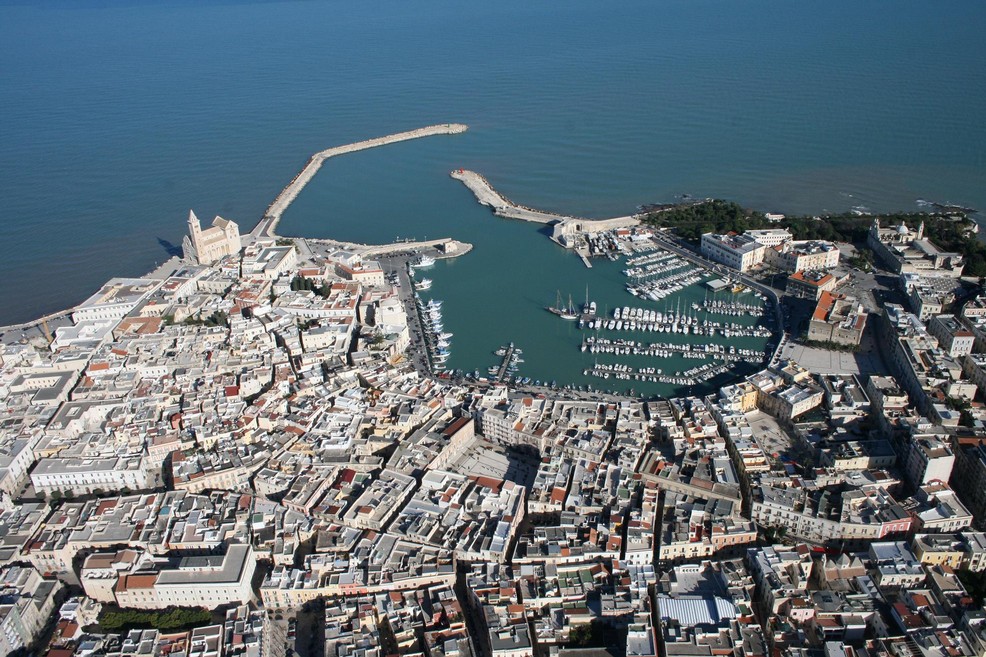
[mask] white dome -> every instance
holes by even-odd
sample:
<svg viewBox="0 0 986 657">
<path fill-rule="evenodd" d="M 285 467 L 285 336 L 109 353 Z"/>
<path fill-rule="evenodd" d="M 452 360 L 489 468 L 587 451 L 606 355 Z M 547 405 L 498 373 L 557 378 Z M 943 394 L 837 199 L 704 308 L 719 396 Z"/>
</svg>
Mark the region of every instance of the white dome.
<svg viewBox="0 0 986 657">
<path fill-rule="evenodd" d="M 907 235 L 910 231 L 903 223 L 898 226 L 897 230 L 898 234 L 903 235 Z"/>
</svg>

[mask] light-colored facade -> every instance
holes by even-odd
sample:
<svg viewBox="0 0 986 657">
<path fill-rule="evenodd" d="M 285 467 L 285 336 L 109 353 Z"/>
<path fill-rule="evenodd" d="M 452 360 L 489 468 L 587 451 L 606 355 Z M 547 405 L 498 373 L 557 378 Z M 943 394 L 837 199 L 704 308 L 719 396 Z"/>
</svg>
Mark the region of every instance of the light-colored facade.
<svg viewBox="0 0 986 657">
<path fill-rule="evenodd" d="M 905 465 L 908 478 L 914 486 L 921 486 L 936 480 L 947 483 L 950 478 L 954 466 L 955 458 L 948 444 L 935 435 L 924 437 L 915 437 L 911 442 Z"/>
<path fill-rule="evenodd" d="M 253 600 L 252 579 L 257 564 L 252 549 L 249 545 L 233 544 L 224 555 L 184 557 L 175 568 L 158 568 L 153 571 L 122 575 L 116 583 L 114 591 L 117 603 L 120 607 L 142 609 L 162 609 L 171 606 L 200 607 L 211 609 L 234 602 L 244 604 Z"/>
<path fill-rule="evenodd" d="M 146 279 L 130 279 L 116 278 L 109 281 L 98 291 L 73 310 L 72 317 L 74 323 L 90 322 L 101 320 L 120 320 L 133 310 L 160 285 L 161 281 Z"/>
<path fill-rule="evenodd" d="M 924 236 L 924 222 L 915 231 L 902 224 L 886 228 L 881 227 L 879 220 L 875 219 L 869 231 L 868 244 L 881 259 L 897 274 L 919 273 L 932 276 L 961 277 L 964 264 L 961 254 L 942 251 Z"/>
<path fill-rule="evenodd" d="M 838 265 L 840 253 L 837 245 L 826 241 L 810 240 L 808 241 L 786 241 L 766 249 L 764 261 L 768 264 L 788 272 L 797 272 L 809 270 L 825 271 Z"/>
<path fill-rule="evenodd" d="M 744 235 L 749 237 L 769 248 L 777 246 L 793 239 L 793 235 L 786 229 L 755 229 L 745 231 Z"/>
<path fill-rule="evenodd" d="M 63 586 L 60 582 L 44 579 L 33 567 L 13 566 L 0 572 L 0 654 L 9 655 L 26 648 L 41 637 L 42 632 L 54 608 L 56 596 Z"/>
<path fill-rule="evenodd" d="M 927 324 L 927 331 L 938 339 L 940 347 L 946 350 L 950 356 L 956 357 L 965 356 L 972 353 L 976 336 L 967 328 L 952 314 L 935 315 Z"/>
<path fill-rule="evenodd" d="M 199 220 L 192 210 L 188 218 L 189 234 L 186 238 L 183 245 L 186 255 L 191 257 L 199 264 L 211 264 L 227 256 L 239 253 L 241 246 L 239 228 L 235 222 L 216 216 L 210 228 L 203 230 Z"/>
<path fill-rule="evenodd" d="M 741 272 L 745 272 L 763 263 L 766 246 L 747 235 L 705 233 L 701 237 L 701 252 L 703 256 L 737 270 Z"/>
<path fill-rule="evenodd" d="M 80 495 L 101 491 L 105 492 L 131 490 L 139 490 L 149 487 L 155 475 L 148 469 L 155 467 L 159 468 L 161 464 L 152 464 L 149 460 L 135 457 L 79 458 L 45 458 L 40 461 L 31 473 L 30 477 L 35 489 L 47 495 L 57 492 Z"/>
<path fill-rule="evenodd" d="M 851 298 L 829 292 L 823 292 L 819 298 L 816 308 L 809 323 L 808 336 L 809 340 L 832 343 L 849 346 L 858 346 L 865 328 L 867 316 L 865 309 Z"/>
<path fill-rule="evenodd" d="M 820 271 L 805 271 L 797 271 L 789 276 L 787 280 L 787 293 L 794 297 L 814 300 L 818 300 L 823 292 L 835 290 L 839 280 L 831 273 Z"/>
</svg>

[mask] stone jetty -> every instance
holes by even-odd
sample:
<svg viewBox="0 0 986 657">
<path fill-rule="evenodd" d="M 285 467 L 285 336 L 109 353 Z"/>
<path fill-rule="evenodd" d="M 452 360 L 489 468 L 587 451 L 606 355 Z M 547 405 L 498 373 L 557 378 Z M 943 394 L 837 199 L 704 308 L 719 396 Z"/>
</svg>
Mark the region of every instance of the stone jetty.
<svg viewBox="0 0 986 657">
<path fill-rule="evenodd" d="M 639 224 L 639 218 L 636 214 L 606 219 L 592 219 L 543 211 L 516 204 L 495 190 L 486 178 L 477 172 L 458 168 L 450 173 L 451 177 L 460 181 L 472 192 L 480 204 L 490 207 L 497 216 L 537 223 L 548 224 L 560 223 L 578 225 L 580 230 L 594 232 Z"/>
<path fill-rule="evenodd" d="M 320 169 L 324 161 L 332 157 L 404 141 L 442 134 L 460 134 L 469 128 L 466 124 L 448 123 L 435 125 L 331 148 L 315 153 L 301 170 L 284 188 L 267 209 L 264 216 L 250 234 L 254 237 L 272 237 L 284 211 L 311 180 Z"/>
</svg>

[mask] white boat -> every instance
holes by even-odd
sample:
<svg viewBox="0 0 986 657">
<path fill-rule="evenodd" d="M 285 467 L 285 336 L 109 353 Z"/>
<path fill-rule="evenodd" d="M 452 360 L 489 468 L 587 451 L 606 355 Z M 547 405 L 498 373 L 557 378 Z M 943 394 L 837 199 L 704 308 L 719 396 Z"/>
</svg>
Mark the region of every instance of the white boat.
<svg viewBox="0 0 986 657">
<path fill-rule="evenodd" d="M 425 268 L 435 265 L 435 259 L 426 255 L 422 255 L 414 266 L 420 268 Z"/>
<path fill-rule="evenodd" d="M 421 291 L 425 291 L 429 290 L 432 286 L 433 280 L 425 278 L 420 281 L 415 282 L 415 289 Z"/>
</svg>

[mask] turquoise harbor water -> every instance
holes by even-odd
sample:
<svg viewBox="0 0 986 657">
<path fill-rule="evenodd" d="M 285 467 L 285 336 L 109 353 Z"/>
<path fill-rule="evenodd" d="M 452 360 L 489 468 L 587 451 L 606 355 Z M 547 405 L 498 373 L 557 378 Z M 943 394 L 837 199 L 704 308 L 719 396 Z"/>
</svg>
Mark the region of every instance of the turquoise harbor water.
<svg viewBox="0 0 986 657">
<path fill-rule="evenodd" d="M 453 367 L 484 370 L 495 359 L 490 352 L 510 339 L 525 346 L 525 374 L 545 380 L 583 369 L 584 355 L 568 346 L 557 352 L 547 346 L 577 338 L 541 309 L 561 290 L 581 299 L 587 282 L 595 298 L 623 296 L 618 268 L 587 270 L 528 225 L 495 219 L 446 173 L 460 166 L 480 171 L 508 196 L 525 205 L 592 216 L 623 214 L 642 203 L 669 201 L 682 194 L 727 197 L 758 208 L 783 212 L 912 209 L 920 198 L 986 207 L 986 41 L 986 5 L 974 0 L 804 3 L 714 0 L 630 1 L 618 9 L 585 0 L 564 3 L 484 2 L 157 2 L 0 2 L 0 188 L 3 200 L 0 323 L 23 321 L 79 302 L 110 276 L 142 274 L 180 243 L 188 207 L 205 217 L 220 213 L 248 229 L 314 150 L 439 122 L 468 122 L 468 134 L 410 142 L 331 160 L 285 215 L 281 233 L 383 242 L 398 237 L 453 236 L 476 244 L 474 254 L 435 269 L 435 295 L 446 300 L 446 325 L 455 332 Z"/>
</svg>

